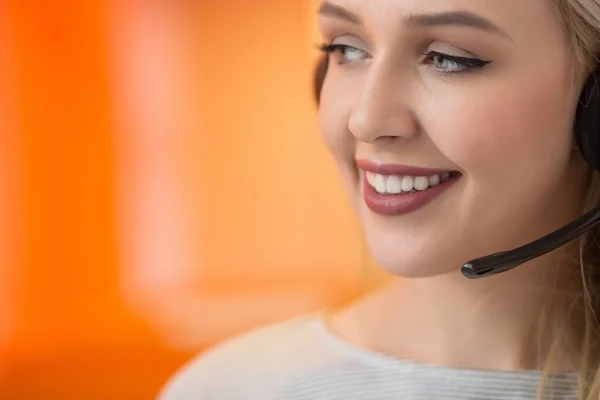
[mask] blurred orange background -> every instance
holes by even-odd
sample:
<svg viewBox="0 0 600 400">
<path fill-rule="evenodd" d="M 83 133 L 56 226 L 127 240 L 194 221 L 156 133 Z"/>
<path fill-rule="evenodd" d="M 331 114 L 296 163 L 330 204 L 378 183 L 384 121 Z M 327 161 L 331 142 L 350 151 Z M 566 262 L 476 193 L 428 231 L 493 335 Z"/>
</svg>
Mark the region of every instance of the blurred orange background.
<svg viewBox="0 0 600 400">
<path fill-rule="evenodd" d="M 106 0 L 33 2 L 0 1 L 0 320 L 0 399 L 152 399 L 166 381 L 192 355 L 221 340 L 260 325 L 345 302 L 379 280 L 371 267 L 357 224 L 320 136 L 311 89 L 319 37 L 315 21 L 319 0 L 138 1 Z"/>
</svg>

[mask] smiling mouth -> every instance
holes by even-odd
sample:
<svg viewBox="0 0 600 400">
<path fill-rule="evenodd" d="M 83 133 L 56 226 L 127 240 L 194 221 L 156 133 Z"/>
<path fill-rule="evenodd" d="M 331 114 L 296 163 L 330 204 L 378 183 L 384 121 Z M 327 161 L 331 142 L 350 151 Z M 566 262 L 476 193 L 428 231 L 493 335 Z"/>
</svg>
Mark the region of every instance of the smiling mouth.
<svg viewBox="0 0 600 400">
<path fill-rule="evenodd" d="M 443 183 L 454 177 L 456 177 L 461 174 L 456 171 L 446 171 L 438 174 L 434 174 L 426 176 L 396 175 L 385 175 L 365 170 L 366 182 L 381 195 L 390 195 L 409 194 L 426 191 Z"/>
<path fill-rule="evenodd" d="M 424 207 L 440 196 L 461 179 L 462 175 L 459 171 L 395 164 L 381 164 L 365 159 L 359 159 L 356 164 L 363 172 L 362 176 L 363 196 L 366 206 L 375 213 L 386 216 L 398 216 L 411 213 Z"/>
</svg>

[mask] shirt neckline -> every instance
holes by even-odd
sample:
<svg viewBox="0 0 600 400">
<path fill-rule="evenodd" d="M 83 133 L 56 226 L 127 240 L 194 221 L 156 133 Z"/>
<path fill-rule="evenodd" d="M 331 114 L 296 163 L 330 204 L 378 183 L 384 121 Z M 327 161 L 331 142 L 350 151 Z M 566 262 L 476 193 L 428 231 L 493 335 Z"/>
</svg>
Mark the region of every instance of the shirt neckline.
<svg viewBox="0 0 600 400">
<path fill-rule="evenodd" d="M 442 374 L 470 376 L 476 377 L 503 378 L 514 378 L 520 380 L 524 378 L 539 380 L 546 376 L 551 380 L 576 382 L 579 376 L 576 372 L 568 373 L 550 373 L 546 374 L 542 371 L 536 370 L 517 370 L 511 371 L 505 370 L 473 369 L 461 367 L 455 367 L 415 361 L 394 356 L 373 350 L 361 347 L 343 339 L 342 337 L 332 330 L 327 320 L 331 310 L 325 310 L 316 314 L 314 321 L 318 336 L 327 344 L 339 352 L 360 362 L 375 366 L 400 369 L 405 371 L 409 369 L 413 371 L 432 371 Z"/>
</svg>

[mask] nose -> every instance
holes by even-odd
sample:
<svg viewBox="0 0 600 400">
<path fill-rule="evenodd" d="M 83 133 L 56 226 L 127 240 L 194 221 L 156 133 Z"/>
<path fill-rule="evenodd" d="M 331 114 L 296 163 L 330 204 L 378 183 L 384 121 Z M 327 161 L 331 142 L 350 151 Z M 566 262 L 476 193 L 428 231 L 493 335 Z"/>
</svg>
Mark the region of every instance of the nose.
<svg viewBox="0 0 600 400">
<path fill-rule="evenodd" d="M 419 124 L 411 104 L 414 90 L 411 88 L 413 80 L 408 73 L 399 69 L 398 64 L 386 59 L 381 58 L 372 61 L 356 100 L 349 121 L 349 129 L 357 140 L 367 143 L 373 143 L 385 140 L 409 140 L 418 136 L 420 129 Z"/>
</svg>

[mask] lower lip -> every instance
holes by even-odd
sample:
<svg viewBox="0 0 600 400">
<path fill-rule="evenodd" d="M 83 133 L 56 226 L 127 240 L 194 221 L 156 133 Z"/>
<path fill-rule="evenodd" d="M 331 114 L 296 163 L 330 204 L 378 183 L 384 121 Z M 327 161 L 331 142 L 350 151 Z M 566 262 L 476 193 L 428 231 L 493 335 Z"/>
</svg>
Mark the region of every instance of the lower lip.
<svg viewBox="0 0 600 400">
<path fill-rule="evenodd" d="M 401 194 L 383 195 L 377 192 L 366 180 L 366 174 L 363 174 L 364 200 L 369 209 L 378 214 L 390 216 L 397 216 L 407 214 L 417 210 L 429 203 L 442 194 L 448 188 L 458 181 L 462 175 L 458 174 L 450 177 L 447 181 L 423 191 L 419 191 L 408 194 Z"/>
</svg>

